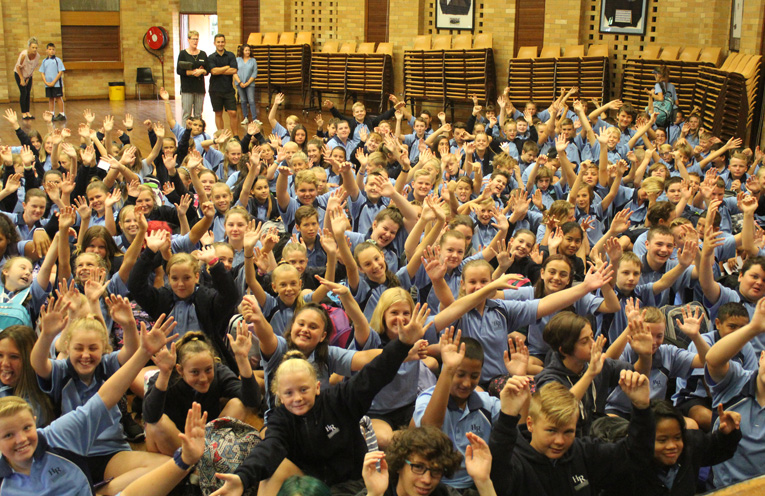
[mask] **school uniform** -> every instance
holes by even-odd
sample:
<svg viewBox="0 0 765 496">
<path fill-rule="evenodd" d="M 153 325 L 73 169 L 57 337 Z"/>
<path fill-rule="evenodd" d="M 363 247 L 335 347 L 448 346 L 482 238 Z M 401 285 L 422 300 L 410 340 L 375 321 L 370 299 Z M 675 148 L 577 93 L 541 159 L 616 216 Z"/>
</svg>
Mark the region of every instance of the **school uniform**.
<svg viewBox="0 0 765 496">
<path fill-rule="evenodd" d="M 530 355 L 540 357 L 543 359 L 550 349 L 549 345 L 543 340 L 542 334 L 545 327 L 550 320 L 557 312 L 539 319 L 535 319 L 528 323 L 527 343 Z M 573 304 L 574 312 L 578 315 L 585 316 L 589 314 L 594 314 L 603 302 L 604 298 L 595 296 L 591 293 L 587 293 Z M 524 301 L 534 299 L 535 287 L 528 286 L 513 290 L 504 290 L 504 298 L 518 301 Z"/>
<path fill-rule="evenodd" d="M 37 430 L 38 439 L 29 476 L 14 471 L 4 456 L 0 461 L 0 492 L 5 496 L 27 496 L 33 494 L 41 495 L 80 496 L 91 493 L 91 482 L 78 464 L 70 460 L 83 457 L 89 454 L 100 433 L 114 425 L 112 416 L 100 396 L 96 395 L 85 404 L 53 421 L 51 425 Z"/>
<path fill-rule="evenodd" d="M 306 474 L 311 474 L 329 485 L 361 478 L 361 470 L 367 446 L 359 427 L 359 421 L 368 409 L 377 393 L 392 380 L 409 351 L 411 346 L 396 340 L 387 345 L 382 353 L 349 380 L 334 386 L 322 389 L 310 411 L 301 416 L 293 415 L 283 405 L 275 408 L 269 418 L 265 439 L 252 450 L 234 473 L 241 479 L 245 489 L 256 487 L 260 481 L 269 478 L 286 457 Z"/>
<path fill-rule="evenodd" d="M 765 410 L 757 401 L 758 370 L 745 370 L 737 361 L 730 361 L 728 371 L 723 379 L 717 383 L 705 369 L 705 379 L 711 390 L 713 408 L 722 403 L 725 410 L 737 412 L 741 415 L 740 428 L 742 437 L 735 455 L 731 458 L 714 466 L 714 485 L 719 488 L 761 475 L 765 474 Z M 714 429 L 719 428 L 719 417 L 714 422 Z"/>
<path fill-rule="evenodd" d="M 480 437 L 488 443 L 493 423 L 499 418 L 500 410 L 500 399 L 491 396 L 486 392 L 473 391 L 468 398 L 464 408 L 460 408 L 453 399 L 449 398 L 441 430 L 452 440 L 456 449 L 464 455 L 466 449 L 470 444 L 465 435 L 470 432 Z M 431 399 L 436 386 L 433 386 L 420 393 L 417 398 L 413 418 L 415 425 L 419 428 L 428 405 Z M 460 467 L 451 478 L 444 478 L 443 483 L 458 489 L 466 489 L 473 486 L 473 480 L 468 474 L 463 460 Z"/>
<path fill-rule="evenodd" d="M 579 415 L 577 423 L 577 436 L 589 436 L 591 424 L 597 419 L 605 416 L 606 401 L 611 389 L 618 386 L 621 370 L 634 370 L 633 365 L 623 361 L 606 358 L 601 371 L 595 378 L 587 389 L 584 396 L 580 402 Z M 547 383 L 554 382 L 560 383 L 570 389 L 579 381 L 588 370 L 589 364 L 585 364 L 585 366 L 579 374 L 572 371 L 565 366 L 559 353 L 555 352 L 548 355 L 548 361 L 543 370 L 535 376 L 536 386 L 538 390 Z"/>
<path fill-rule="evenodd" d="M 527 430 L 521 433 L 518 424 L 521 416 L 511 416 L 501 413 L 492 430 L 489 444 L 492 454 L 491 478 L 499 496 L 525 495 L 548 496 L 587 496 L 599 494 L 602 489 L 622 480 L 631 473 L 650 465 L 654 451 L 654 420 L 652 412 L 647 409 L 636 409 L 630 422 L 628 436 L 615 443 L 607 443 L 587 437 L 577 437 L 567 452 L 558 460 L 551 460 L 534 449 L 530 444 L 531 437 Z"/>
<path fill-rule="evenodd" d="M 662 399 L 666 397 L 667 386 L 670 379 L 680 377 L 688 378 L 693 368 L 692 364 L 696 354 L 669 344 L 662 344 L 652 356 L 652 366 L 649 377 L 651 399 Z M 619 387 L 609 395 L 605 411 L 610 414 L 615 414 L 625 418 L 629 417 L 632 411 L 632 406 L 628 398 Z M 619 359 L 633 364 L 637 362 L 638 356 L 628 343 Z"/>
<path fill-rule="evenodd" d="M 330 150 L 332 150 L 337 147 L 341 147 L 345 150 L 346 160 L 350 161 L 356 149 L 361 140 L 350 137 L 344 142 L 337 136 L 331 138 L 327 144 Z"/>
<path fill-rule="evenodd" d="M 198 392 L 174 372 L 167 389 L 163 392 L 155 387 L 159 374 L 155 374 L 149 381 L 146 395 L 143 404 L 143 419 L 145 423 L 156 423 L 166 414 L 180 432 L 185 430 L 187 413 L 193 402 L 200 403 L 203 412 L 207 412 L 209 419 L 215 419 L 221 416 L 221 398 L 229 399 L 238 398 L 246 407 L 255 408 L 260 407 L 260 389 L 253 375 L 248 378 L 239 378 L 228 367 L 216 361 L 213 379 L 207 391 L 203 393 Z"/>
<path fill-rule="evenodd" d="M 685 302 L 685 290 L 691 286 L 692 278 L 693 266 L 689 266 L 675 282 L 667 289 L 656 295 L 656 306 L 663 306 L 669 304 L 681 304 Z M 647 260 L 647 254 L 640 258 L 642 262 L 641 277 L 640 275 L 639 284 L 643 284 L 654 283 L 661 279 L 665 274 L 678 265 L 677 260 L 668 260 L 657 270 L 652 269 Z"/>
<path fill-rule="evenodd" d="M 676 391 L 672 398 L 673 403 L 679 408 L 686 402 L 702 400 L 708 402 L 707 407 L 711 409 L 711 398 L 709 394 L 708 386 L 704 382 L 704 369 L 693 369 L 690 377 L 686 379 L 682 378 L 676 378 Z M 747 371 L 758 371 L 758 357 L 755 353 L 751 343 L 746 343 L 744 346 L 731 360 L 739 363 Z M 720 340 L 720 335 L 718 329 L 701 335 L 702 338 L 710 347 Z M 697 353 L 695 343 L 691 342 L 688 347 L 688 351 L 692 353 Z"/>
<path fill-rule="evenodd" d="M 85 405 L 97 394 L 99 389 L 107 379 L 119 369 L 118 352 L 113 352 L 103 355 L 90 384 L 85 384 L 80 378 L 69 359 L 57 360 L 51 360 L 52 371 L 49 380 L 37 376 L 39 388 L 51 397 L 52 402 L 64 413 L 72 412 Z M 90 456 L 99 456 L 113 454 L 120 451 L 130 451 L 130 446 L 124 438 L 123 430 L 120 423 L 121 415 L 119 409 L 116 405 L 109 410 L 113 423 L 99 433 L 86 454 Z"/>
<path fill-rule="evenodd" d="M 507 373 L 503 358 L 503 351 L 507 350 L 507 338 L 509 333 L 521 327 L 530 325 L 537 320 L 537 312 L 539 301 L 532 298 L 525 301 L 510 301 L 490 299 L 486 300 L 483 314 L 479 313 L 477 309 L 472 309 L 465 314 L 454 324 L 456 329 L 462 329 L 462 337 L 470 337 L 479 341 L 484 349 L 485 357 L 480 380 L 482 384 L 486 384 L 494 378 Z"/>
<path fill-rule="evenodd" d="M 385 283 L 377 283 L 370 280 L 366 275 L 359 273 L 359 282 L 355 291 L 351 291 L 354 298 L 358 303 L 368 321 L 371 321 L 372 316 L 382 294 L 389 286 Z M 399 287 L 407 291 L 414 285 L 409 275 L 407 266 L 402 266 L 395 274 L 399 281 Z"/>
</svg>

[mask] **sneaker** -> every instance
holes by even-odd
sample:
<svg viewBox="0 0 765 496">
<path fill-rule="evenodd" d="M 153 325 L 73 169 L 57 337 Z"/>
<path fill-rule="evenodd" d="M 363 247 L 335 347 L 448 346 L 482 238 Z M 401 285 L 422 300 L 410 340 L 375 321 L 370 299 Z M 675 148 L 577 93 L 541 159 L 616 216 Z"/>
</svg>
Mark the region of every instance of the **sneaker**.
<svg viewBox="0 0 765 496">
<path fill-rule="evenodd" d="M 122 421 L 123 431 L 128 442 L 135 443 L 139 443 L 145 441 L 145 433 L 142 427 L 133 419 L 132 415 L 128 413 L 128 414 L 122 416 Z"/>
<path fill-rule="evenodd" d="M 244 119 L 245 120 L 241 121 L 241 125 L 245 125 L 245 126 L 247 125 L 249 121 L 248 122 L 248 118 L 244 118 Z"/>
</svg>

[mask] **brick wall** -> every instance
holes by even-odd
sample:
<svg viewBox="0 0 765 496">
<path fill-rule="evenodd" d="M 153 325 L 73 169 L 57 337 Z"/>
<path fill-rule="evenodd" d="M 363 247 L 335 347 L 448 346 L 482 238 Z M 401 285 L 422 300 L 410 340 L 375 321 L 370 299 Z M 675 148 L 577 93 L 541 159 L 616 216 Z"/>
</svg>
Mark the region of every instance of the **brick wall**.
<svg viewBox="0 0 765 496">
<path fill-rule="evenodd" d="M 218 26 L 218 32 L 226 35 L 227 49 L 236 54 L 236 48 L 241 41 L 241 24 L 240 20 L 241 14 L 241 3 L 237 0 L 220 0 L 217 2 Z M 261 3 L 261 12 L 263 12 L 263 8 Z"/>
</svg>

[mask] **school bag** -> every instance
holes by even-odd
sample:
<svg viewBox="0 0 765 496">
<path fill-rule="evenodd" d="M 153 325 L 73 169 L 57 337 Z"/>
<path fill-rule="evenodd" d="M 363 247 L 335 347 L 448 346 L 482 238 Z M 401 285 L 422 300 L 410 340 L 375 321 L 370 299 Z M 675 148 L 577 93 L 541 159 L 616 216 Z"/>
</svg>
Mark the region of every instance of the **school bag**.
<svg viewBox="0 0 765 496">
<path fill-rule="evenodd" d="M 703 334 L 711 330 L 710 320 L 706 309 L 699 301 L 693 301 L 685 305 L 666 305 L 660 308 L 666 318 L 665 343 L 671 344 L 683 349 L 687 349 L 691 341 L 677 326 L 675 320 L 678 319 L 682 322 L 683 318 L 683 307 L 691 306 L 691 311 L 695 312 L 698 307 L 702 312 L 702 320 L 699 333 Z"/>
<path fill-rule="evenodd" d="M 663 128 L 668 126 L 673 121 L 674 103 L 667 93 L 665 85 L 660 83 L 664 97 L 663 101 L 658 101 L 654 100 L 653 104 L 654 112 L 657 113 L 656 125 Z M 648 107 L 646 107 L 646 111 L 648 111 Z"/>
<path fill-rule="evenodd" d="M 215 473 L 233 473 L 245 459 L 253 448 L 261 441 L 258 430 L 250 425 L 236 419 L 228 417 L 222 417 L 209 422 L 205 429 L 205 436 L 206 440 L 204 453 L 197 465 L 196 471 L 199 477 L 199 485 L 203 495 L 208 495 L 223 487 L 223 482 L 215 477 Z M 257 492 L 257 487 L 244 491 L 244 495 L 254 496 Z"/>
<path fill-rule="evenodd" d="M 353 328 L 345 311 L 338 307 L 328 305 L 322 303 L 322 305 L 328 313 L 333 326 L 333 330 L 330 336 L 330 345 L 342 348 L 348 348 L 353 338 Z"/>
<path fill-rule="evenodd" d="M 30 288 L 26 288 L 7 300 L 0 303 L 0 331 L 14 325 L 22 325 L 30 327 L 34 327 L 28 309 L 23 305 L 30 292 Z"/>
</svg>

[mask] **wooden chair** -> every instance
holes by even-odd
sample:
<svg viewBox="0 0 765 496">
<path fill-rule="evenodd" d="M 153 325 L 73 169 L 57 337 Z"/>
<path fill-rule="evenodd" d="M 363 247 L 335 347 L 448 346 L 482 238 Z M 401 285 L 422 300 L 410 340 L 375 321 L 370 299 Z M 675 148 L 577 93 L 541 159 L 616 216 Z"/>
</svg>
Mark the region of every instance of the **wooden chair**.
<svg viewBox="0 0 765 496">
<path fill-rule="evenodd" d="M 696 62 L 699 58 L 700 53 L 702 49 L 699 47 L 684 47 L 678 58 L 678 60 L 686 62 Z"/>
<path fill-rule="evenodd" d="M 491 49 L 493 46 L 493 37 L 491 33 L 480 33 L 475 35 L 473 47 L 475 49 Z"/>
<path fill-rule="evenodd" d="M 519 48 L 519 49 L 517 54 L 515 58 L 520 59 L 536 58 L 538 51 L 538 47 L 534 46 L 523 46 Z"/>
<path fill-rule="evenodd" d="M 452 44 L 452 49 L 457 50 L 468 50 L 472 48 L 472 34 L 462 34 L 454 36 Z"/>
<path fill-rule="evenodd" d="M 309 31 L 302 31 L 297 34 L 295 38 L 295 45 L 308 45 L 312 47 L 313 41 L 313 33 Z"/>
<path fill-rule="evenodd" d="M 423 35 L 415 37 L 414 42 L 413 50 L 430 50 L 431 46 L 431 35 Z"/>
<path fill-rule="evenodd" d="M 665 48 L 664 46 L 660 55 L 659 59 L 662 60 L 672 61 L 677 60 L 680 47 L 678 46 L 666 46 Z"/>
<path fill-rule="evenodd" d="M 743 54 L 737 53 L 730 53 L 720 68 L 720 70 L 731 72 L 732 68 L 736 67 L 743 56 Z"/>
<path fill-rule="evenodd" d="M 247 40 L 247 44 L 253 46 L 260 45 L 261 43 L 262 37 L 261 33 L 257 32 L 259 33 L 250 33 Z"/>
<path fill-rule="evenodd" d="M 587 57 L 609 57 L 608 44 L 594 44 L 589 47 L 589 49 L 587 53 Z"/>
<path fill-rule="evenodd" d="M 338 51 L 338 46 L 339 44 L 337 40 L 329 40 L 325 42 L 324 43 L 322 47 L 322 53 L 337 53 Z"/>
<path fill-rule="evenodd" d="M 540 54 L 540 58 L 559 58 L 561 55 L 561 49 L 560 45 L 550 45 L 546 46 L 543 46 Z"/>
<path fill-rule="evenodd" d="M 264 45 L 277 45 L 278 43 L 279 37 L 279 33 L 273 32 L 271 33 L 264 33 L 263 36 L 261 44 Z"/>
<path fill-rule="evenodd" d="M 340 46 L 339 53 L 355 53 L 356 47 L 356 42 L 354 41 L 348 41 L 350 42 L 345 42 Z"/>
<path fill-rule="evenodd" d="M 372 54 L 374 53 L 375 43 L 373 42 L 366 42 L 364 43 L 360 43 L 356 49 L 356 53 L 363 54 Z"/>
<path fill-rule="evenodd" d="M 584 57 L 584 45 L 571 45 L 573 46 L 568 46 L 564 48 L 564 57 L 570 58 L 573 57 Z"/>
<path fill-rule="evenodd" d="M 280 34 L 279 44 L 282 45 L 294 45 L 295 43 L 295 33 L 293 32 L 284 32 Z"/>
<path fill-rule="evenodd" d="M 379 43 L 377 47 L 377 49 L 376 53 L 381 54 L 386 54 L 392 56 L 393 56 L 393 44 L 391 43 Z"/>
<path fill-rule="evenodd" d="M 661 47 L 657 45 L 647 45 L 643 50 L 640 57 L 643 59 L 649 60 L 654 59 L 658 59 L 661 52 Z"/>
<path fill-rule="evenodd" d="M 431 50 L 450 50 L 452 41 L 451 35 L 434 35 L 432 41 L 432 45 Z"/>
<path fill-rule="evenodd" d="M 713 63 L 716 67 L 719 66 L 722 49 L 719 47 L 704 47 L 701 52 L 698 58 L 699 62 Z"/>
</svg>

